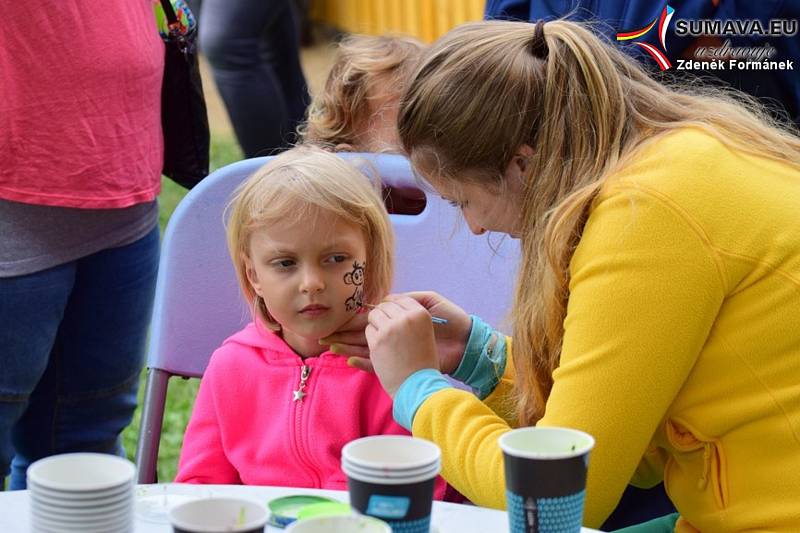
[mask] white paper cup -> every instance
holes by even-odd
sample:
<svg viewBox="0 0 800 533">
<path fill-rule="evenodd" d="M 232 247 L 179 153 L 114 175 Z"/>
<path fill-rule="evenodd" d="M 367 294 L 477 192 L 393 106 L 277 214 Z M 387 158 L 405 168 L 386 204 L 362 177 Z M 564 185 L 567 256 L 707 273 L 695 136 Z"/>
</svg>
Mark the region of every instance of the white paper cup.
<svg viewBox="0 0 800 533">
<path fill-rule="evenodd" d="M 122 502 L 126 502 L 132 499 L 132 486 L 124 487 L 124 489 L 114 493 L 108 494 L 101 492 L 92 492 L 94 497 L 87 497 L 85 493 L 80 493 L 80 497 L 73 497 L 68 493 L 48 491 L 44 489 L 34 488 L 29 486 L 29 490 L 33 501 L 44 504 L 62 507 L 81 508 L 93 508 L 116 504 Z"/>
<path fill-rule="evenodd" d="M 89 520 L 95 517 L 100 517 L 117 516 L 132 512 L 132 506 L 130 501 L 123 501 L 113 504 L 94 507 L 86 507 L 82 508 L 66 507 L 55 504 L 51 504 L 31 498 L 31 508 L 35 515 L 46 515 L 55 518 L 62 518 L 66 520 L 74 519 L 75 520 L 84 519 Z"/>
<path fill-rule="evenodd" d="M 249 533 L 262 532 L 268 519 L 268 513 L 266 507 L 257 502 L 245 499 L 233 498 L 207 498 L 187 502 L 176 506 L 169 511 L 168 515 L 174 531 L 178 533 Z"/>
<path fill-rule="evenodd" d="M 74 524 L 66 523 L 60 520 L 56 521 L 41 517 L 34 516 L 31 522 L 33 532 L 41 531 L 63 533 L 118 533 L 129 532 L 133 530 L 133 524 L 128 518 L 117 519 L 111 518 L 104 521 L 98 521 L 90 523 Z"/>
<path fill-rule="evenodd" d="M 395 471 L 422 468 L 427 467 L 441 460 L 441 451 L 437 445 L 429 441 L 409 436 L 395 435 L 383 435 L 361 438 L 350 442 L 342 448 L 342 458 L 351 464 L 364 468 L 386 471 L 387 470 Z"/>
<path fill-rule="evenodd" d="M 342 469 L 345 474 L 361 481 L 392 484 L 411 483 L 429 479 L 438 475 L 441 469 L 441 464 L 437 462 L 429 466 L 412 470 L 396 471 L 385 469 L 381 470 L 364 468 L 342 459 Z"/>
<path fill-rule="evenodd" d="M 72 453 L 52 456 L 37 461 L 30 465 L 27 471 L 27 477 L 33 491 L 39 488 L 51 491 L 73 493 L 110 491 L 115 489 L 122 490 L 129 490 L 121 487 L 132 487 L 135 471 L 135 465 L 128 460 L 114 455 L 91 453 Z"/>
<path fill-rule="evenodd" d="M 332 516 L 330 517 L 321 517 L 297 521 L 291 524 L 285 531 L 288 533 L 392 533 L 391 527 L 386 523 L 380 520 L 366 516 Z"/>
</svg>

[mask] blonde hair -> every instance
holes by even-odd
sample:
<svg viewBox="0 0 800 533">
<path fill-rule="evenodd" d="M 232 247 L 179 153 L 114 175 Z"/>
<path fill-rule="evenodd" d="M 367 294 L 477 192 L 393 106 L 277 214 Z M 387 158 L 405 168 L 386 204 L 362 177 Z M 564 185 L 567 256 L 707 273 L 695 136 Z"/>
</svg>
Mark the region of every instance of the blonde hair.
<svg viewBox="0 0 800 533">
<path fill-rule="evenodd" d="M 394 240 L 392 228 L 377 188 L 363 173 L 334 154 L 309 146 L 300 146 L 282 153 L 272 159 L 237 188 L 226 210 L 228 247 L 245 300 L 268 328 L 277 331 L 281 327 L 270 315 L 263 299 L 258 298 L 248 279 L 245 258 L 249 257 L 249 245 L 251 236 L 255 230 L 275 223 L 306 224 L 321 211 L 330 213 L 362 229 L 367 249 L 364 288 L 364 302 L 378 302 L 389 292 L 393 277 L 393 258 Z"/>
<path fill-rule="evenodd" d="M 639 64 L 577 23 L 557 20 L 538 27 L 522 22 L 486 21 L 459 26 L 434 43 L 421 62 L 401 103 L 398 125 L 402 142 L 415 167 L 434 170 L 441 179 L 480 181 L 489 188 L 503 186 L 502 175 L 523 143 L 534 149 L 526 168 L 526 190 L 522 210 L 522 257 L 513 310 L 514 342 L 518 416 L 522 424 L 533 424 L 541 418 L 552 386 L 552 373 L 559 364 L 569 290 L 569 264 L 595 199 L 605 180 L 645 146 L 671 131 L 690 126 L 700 128 L 734 149 L 800 166 L 800 140 L 773 120 L 749 97 L 712 89 L 669 87 L 650 78 Z"/>
<path fill-rule="evenodd" d="M 403 92 L 405 82 L 420 58 L 424 45 L 415 39 L 404 37 L 352 35 L 347 37 L 339 44 L 334 64 L 327 78 L 324 90 L 313 98 L 308 110 L 307 121 L 297 129 L 303 142 L 313 142 L 332 148 L 339 144 L 357 144 L 359 131 L 369 118 L 369 99 L 385 96 L 374 94 L 375 88 L 381 85 L 392 88 L 387 94 L 396 94 L 399 99 Z"/>
</svg>

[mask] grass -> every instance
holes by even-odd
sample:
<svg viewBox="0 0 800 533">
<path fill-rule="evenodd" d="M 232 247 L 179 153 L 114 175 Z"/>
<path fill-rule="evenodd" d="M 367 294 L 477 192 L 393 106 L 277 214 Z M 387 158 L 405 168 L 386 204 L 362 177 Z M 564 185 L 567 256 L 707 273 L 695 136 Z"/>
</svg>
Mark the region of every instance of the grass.
<svg viewBox="0 0 800 533">
<path fill-rule="evenodd" d="M 184 432 L 189 419 L 200 380 L 172 378 L 169 384 L 158 459 L 158 481 L 167 482 L 174 480 Z M 159 197 L 159 220 L 162 237 L 167 223 L 178 202 L 183 198 L 187 191 L 167 178 L 162 178 L 162 191 Z M 243 158 L 242 154 L 235 140 L 231 138 L 212 138 L 211 147 L 211 171 Z M 123 442 L 129 458 L 134 459 L 140 425 L 141 411 L 146 380 L 146 369 L 140 375 L 139 403 L 132 422 L 123 432 Z"/>
</svg>

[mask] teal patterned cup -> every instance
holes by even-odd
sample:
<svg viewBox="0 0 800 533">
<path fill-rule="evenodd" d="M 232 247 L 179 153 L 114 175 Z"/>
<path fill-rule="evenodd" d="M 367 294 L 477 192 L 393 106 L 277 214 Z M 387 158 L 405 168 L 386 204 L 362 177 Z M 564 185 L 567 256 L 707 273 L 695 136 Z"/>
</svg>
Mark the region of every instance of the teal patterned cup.
<svg viewBox="0 0 800 533">
<path fill-rule="evenodd" d="M 594 438 L 586 433 L 573 429 L 553 427 L 527 427 L 510 431 L 502 436 L 499 442 L 504 455 L 507 506 L 511 533 L 579 533 L 582 525 L 586 480 L 589 454 L 594 445 Z"/>
</svg>

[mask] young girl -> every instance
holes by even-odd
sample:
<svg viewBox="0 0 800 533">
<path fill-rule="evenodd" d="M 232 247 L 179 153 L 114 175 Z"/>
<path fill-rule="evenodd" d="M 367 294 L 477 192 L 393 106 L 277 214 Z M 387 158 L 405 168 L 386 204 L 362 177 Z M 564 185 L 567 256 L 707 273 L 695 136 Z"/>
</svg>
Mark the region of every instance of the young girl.
<svg viewBox="0 0 800 533">
<path fill-rule="evenodd" d="M 365 176 L 335 155 L 312 147 L 298 147 L 276 157 L 239 187 L 229 208 L 228 235 L 229 249 L 245 299 L 254 311 L 253 322 L 226 340 L 211 356 L 185 436 L 176 482 L 272 485 L 346 490 L 346 478 L 340 468 L 340 449 L 350 440 L 376 434 L 408 434 L 392 420 L 392 405 L 375 376 L 347 366 L 347 358 L 331 353 L 318 340 L 334 332 L 360 309 L 362 303 L 378 303 L 391 287 L 393 239 L 391 225 L 378 195 Z M 435 495 L 441 499 L 446 484 L 440 478 Z"/>
<path fill-rule="evenodd" d="M 401 37 L 350 35 L 339 43 L 335 60 L 327 78 L 324 90 L 314 97 L 308 111 L 307 122 L 298 129 L 303 141 L 325 145 L 338 151 L 381 152 L 401 152 L 401 147 L 397 131 L 397 113 L 406 82 L 422 55 L 425 46 L 417 40 Z"/>
<path fill-rule="evenodd" d="M 407 81 L 425 49 L 424 45 L 415 39 L 399 37 L 352 35 L 344 39 L 338 46 L 336 58 L 327 79 L 324 90 L 315 96 L 309 108 L 307 120 L 298 130 L 303 143 L 312 143 L 336 151 L 402 153 L 398 135 L 397 118 L 399 103 Z M 389 213 L 417 214 L 425 207 L 425 195 L 417 189 L 387 188 L 382 193 Z"/>
</svg>

